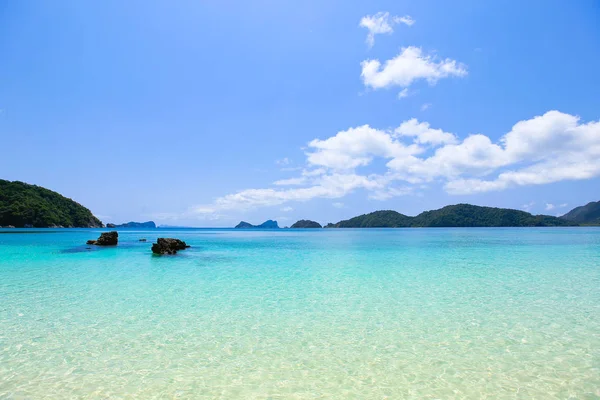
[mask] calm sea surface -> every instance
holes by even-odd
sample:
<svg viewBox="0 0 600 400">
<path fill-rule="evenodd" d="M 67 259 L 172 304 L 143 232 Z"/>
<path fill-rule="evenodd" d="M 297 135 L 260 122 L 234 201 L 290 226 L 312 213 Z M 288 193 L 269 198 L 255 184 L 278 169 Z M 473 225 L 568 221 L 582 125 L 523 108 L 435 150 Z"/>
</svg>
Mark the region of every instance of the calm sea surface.
<svg viewBox="0 0 600 400">
<path fill-rule="evenodd" d="M 1 231 L 0 236 L 0 399 L 138 398 L 243 399 L 483 399 L 600 399 L 600 228 L 495 229 L 282 230 L 276 231 L 200 230 L 121 230 L 119 247 L 86 249 L 85 240 L 97 238 L 101 230 L 36 230 Z M 149 243 L 160 236 L 181 238 L 194 246 L 176 256 L 152 257 Z"/>
</svg>

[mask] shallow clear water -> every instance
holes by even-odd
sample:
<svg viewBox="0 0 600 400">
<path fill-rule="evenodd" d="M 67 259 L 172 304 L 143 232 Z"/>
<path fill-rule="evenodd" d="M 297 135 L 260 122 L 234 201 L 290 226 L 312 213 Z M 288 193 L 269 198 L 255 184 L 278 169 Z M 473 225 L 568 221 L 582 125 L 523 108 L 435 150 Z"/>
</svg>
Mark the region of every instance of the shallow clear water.
<svg viewBox="0 0 600 400">
<path fill-rule="evenodd" d="M 0 398 L 197 398 L 254 399 L 334 398 L 379 399 L 387 398 L 428 399 L 481 398 L 600 399 L 600 228 L 542 228 L 538 229 L 444 229 L 244 231 L 232 230 L 121 230 L 119 247 L 87 250 L 84 241 L 98 237 L 100 230 L 50 230 L 31 234 L 0 233 Z M 181 238 L 194 246 L 176 256 L 154 257 L 150 251 L 150 242 L 160 236 Z M 137 242 L 143 236 L 148 243 Z"/>
</svg>

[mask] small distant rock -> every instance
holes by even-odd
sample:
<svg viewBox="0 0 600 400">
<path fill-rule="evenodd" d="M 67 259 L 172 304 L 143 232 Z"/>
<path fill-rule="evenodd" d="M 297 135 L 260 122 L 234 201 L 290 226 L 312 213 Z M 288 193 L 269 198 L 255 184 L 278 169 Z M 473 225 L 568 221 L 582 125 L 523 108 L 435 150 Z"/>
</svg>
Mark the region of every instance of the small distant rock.
<svg viewBox="0 0 600 400">
<path fill-rule="evenodd" d="M 115 228 L 116 226 L 115 224 L 111 223 L 107 223 L 106 226 L 108 228 Z"/>
<path fill-rule="evenodd" d="M 139 242 L 147 242 L 147 239 L 143 238 L 139 239 Z"/>
<path fill-rule="evenodd" d="M 107 246 L 116 246 L 118 243 L 118 232 L 114 231 L 109 232 L 101 233 L 100 237 L 96 240 L 88 240 L 86 244 L 90 245 Z"/>
<path fill-rule="evenodd" d="M 15 227 L 16 226 L 9 225 L 5 228 L 14 229 Z"/>
<path fill-rule="evenodd" d="M 178 239 L 170 238 L 158 238 L 156 243 L 152 245 L 152 252 L 155 254 L 163 255 L 167 254 L 172 255 L 176 254 L 178 250 L 182 250 L 191 247 L 184 242 Z"/>
</svg>

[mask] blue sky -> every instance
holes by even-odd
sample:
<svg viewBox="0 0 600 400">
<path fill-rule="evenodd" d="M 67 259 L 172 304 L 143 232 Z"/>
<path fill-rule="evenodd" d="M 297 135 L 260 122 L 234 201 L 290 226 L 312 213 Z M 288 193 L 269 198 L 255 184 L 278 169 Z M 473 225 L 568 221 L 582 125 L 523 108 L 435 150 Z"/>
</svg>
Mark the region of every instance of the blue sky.
<svg viewBox="0 0 600 400">
<path fill-rule="evenodd" d="M 153 219 L 160 224 L 230 227 L 242 219 L 256 224 L 270 217 L 286 226 L 303 217 L 327 223 L 379 209 L 393 209 L 409 215 L 459 202 L 524 209 L 535 213 L 562 214 L 572 207 L 600 199 L 600 3 L 591 0 L 567 1 L 306 1 L 293 3 L 276 1 L 179 2 L 109 1 L 98 3 L 70 1 L 0 3 L 0 178 L 32 183 L 53 189 L 84 204 L 105 222 Z"/>
</svg>

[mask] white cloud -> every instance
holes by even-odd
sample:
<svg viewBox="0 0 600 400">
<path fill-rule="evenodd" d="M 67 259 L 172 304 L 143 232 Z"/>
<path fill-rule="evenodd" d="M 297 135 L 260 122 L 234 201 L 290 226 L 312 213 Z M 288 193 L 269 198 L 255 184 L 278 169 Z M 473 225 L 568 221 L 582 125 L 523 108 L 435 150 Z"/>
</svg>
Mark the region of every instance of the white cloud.
<svg viewBox="0 0 600 400">
<path fill-rule="evenodd" d="M 435 145 L 448 144 L 454 144 L 458 142 L 457 138 L 454 134 L 445 132 L 440 129 L 432 129 L 428 122 L 420 122 L 414 118 L 402 123 L 394 132 L 396 135 L 414 137 L 417 144 L 431 144 Z"/>
<path fill-rule="evenodd" d="M 532 201 L 526 204 L 523 204 L 521 208 L 525 211 L 529 212 L 532 207 L 536 204 L 534 201 Z"/>
<path fill-rule="evenodd" d="M 557 205 L 550 203 L 546 203 L 545 205 L 545 209 L 547 210 L 551 210 L 559 208 L 564 208 L 568 206 L 568 204 L 566 203 L 564 203 Z"/>
<path fill-rule="evenodd" d="M 308 163 L 317 166 L 342 170 L 347 169 L 353 169 L 357 167 L 367 165 L 372 161 L 373 157 L 380 157 L 387 158 L 400 157 L 417 152 L 418 148 L 414 146 L 406 146 L 398 141 L 394 140 L 392 136 L 386 132 L 372 128 L 368 125 L 365 125 L 339 132 L 337 135 L 324 140 L 315 139 L 309 143 L 309 147 L 315 151 L 307 153 L 308 159 Z"/>
<path fill-rule="evenodd" d="M 409 16 L 400 17 L 396 16 L 390 16 L 389 12 L 379 12 L 372 16 L 367 15 L 361 19 L 358 26 L 365 28 L 369 31 L 367 37 L 366 41 L 369 47 L 373 47 L 375 40 L 375 35 L 380 34 L 389 34 L 393 33 L 393 25 L 401 23 L 411 27 L 416 22 Z"/>
<path fill-rule="evenodd" d="M 378 190 L 369 195 L 369 199 L 379 200 L 384 201 L 382 200 L 387 200 L 394 197 L 404 196 L 414 193 L 414 189 L 411 187 L 405 186 L 403 187 L 389 187 L 382 190 Z"/>
<path fill-rule="evenodd" d="M 567 180 L 577 180 L 600 177 L 600 121 L 582 123 L 578 117 L 556 111 L 549 111 L 543 115 L 517 122 L 509 132 L 496 141 L 483 134 L 472 134 L 461 140 L 454 134 L 432 127 L 427 123 L 413 119 L 403 122 L 397 129 L 383 130 L 364 125 L 342 131 L 328 138 L 311 140 L 306 150 L 306 165 L 301 175 L 276 182 L 276 186 L 300 184 L 304 187 L 251 189 L 244 190 L 218 198 L 212 204 L 195 207 L 195 212 L 200 214 L 265 206 L 271 206 L 317 198 L 339 199 L 357 190 L 367 190 L 371 199 L 383 199 L 405 195 L 418 195 L 424 184 L 442 184 L 447 193 L 463 195 L 504 190 L 512 187 L 544 184 Z M 386 168 L 380 172 L 362 175 L 359 168 L 368 167 L 374 170 L 380 163 L 372 165 L 375 159 L 384 161 Z M 534 204 L 528 204 L 523 209 L 530 209 Z"/>
<path fill-rule="evenodd" d="M 421 111 L 425 111 L 429 109 L 430 108 L 432 104 L 430 103 L 424 103 L 420 108 Z"/>
<path fill-rule="evenodd" d="M 450 193 L 465 194 L 507 189 L 511 187 L 544 184 L 567 180 L 582 180 L 600 176 L 600 122 L 580 123 L 578 117 L 556 111 L 550 111 L 542 115 L 515 124 L 510 132 L 501 138 L 500 144 L 492 144 L 489 139 L 476 150 L 468 152 L 469 161 L 472 165 L 476 158 L 481 158 L 493 171 L 503 167 L 507 167 L 494 178 L 486 180 L 479 178 L 457 180 L 445 186 Z"/>
<path fill-rule="evenodd" d="M 398 98 L 400 99 L 408 97 L 410 94 L 409 90 L 408 88 L 404 88 L 400 93 L 399 91 Z"/>
<path fill-rule="evenodd" d="M 411 46 L 402 49 L 399 55 L 394 58 L 387 60 L 383 66 L 379 60 L 366 60 L 361 63 L 362 70 L 361 75 L 364 85 L 375 90 L 395 86 L 399 86 L 403 88 L 409 87 L 414 81 L 424 79 L 431 85 L 435 85 L 439 79 L 451 77 L 463 77 L 467 75 L 467 69 L 465 65 L 448 58 L 438 61 L 433 56 L 424 54 L 420 48 Z"/>
<path fill-rule="evenodd" d="M 279 186 L 281 186 L 302 185 L 306 183 L 306 178 L 304 177 L 293 177 L 295 178 L 284 179 L 276 181 L 272 184 Z"/>
<path fill-rule="evenodd" d="M 395 17 L 394 20 L 397 23 L 402 23 L 408 26 L 411 26 L 416 22 L 411 16 L 407 15 L 406 16 L 400 17 Z"/>
<path fill-rule="evenodd" d="M 291 162 L 292 161 L 288 158 L 286 157 L 275 161 L 276 164 L 280 166 L 286 166 L 290 164 Z"/>
<path fill-rule="evenodd" d="M 360 188 L 371 190 L 381 187 L 382 183 L 375 178 L 353 174 L 340 174 L 334 173 L 321 176 L 316 179 L 314 185 L 306 188 L 284 189 L 280 190 L 272 189 L 250 189 L 244 190 L 218 198 L 211 205 L 194 207 L 193 211 L 200 214 L 207 213 L 212 213 L 223 210 L 241 210 L 255 207 L 279 205 L 292 201 L 306 201 L 316 198 L 340 198 Z"/>
</svg>

